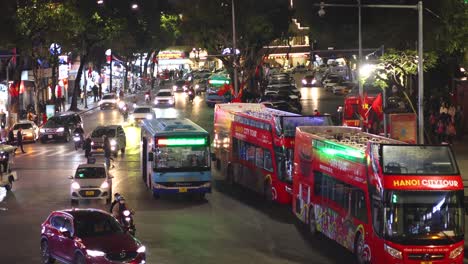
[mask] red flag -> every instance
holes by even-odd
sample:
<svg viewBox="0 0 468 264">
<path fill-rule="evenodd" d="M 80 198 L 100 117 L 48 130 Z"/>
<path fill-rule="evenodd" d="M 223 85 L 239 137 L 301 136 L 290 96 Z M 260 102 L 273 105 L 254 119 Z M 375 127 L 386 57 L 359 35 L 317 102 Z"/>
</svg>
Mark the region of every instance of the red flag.
<svg viewBox="0 0 468 264">
<path fill-rule="evenodd" d="M 373 102 L 371 106 L 371 109 L 377 114 L 378 118 L 382 120 L 383 119 L 383 115 L 382 104 L 383 103 L 382 98 L 382 94 L 380 93 Z"/>
<path fill-rule="evenodd" d="M 217 94 L 220 96 L 222 96 L 227 92 L 231 90 L 231 89 L 230 85 L 226 84 L 225 84 L 220 88 L 222 89 L 218 90 Z"/>
<path fill-rule="evenodd" d="M 370 99 L 368 97 L 366 93 L 363 96 L 363 98 L 359 100 L 359 113 L 363 119 L 367 119 L 368 115 Z"/>
</svg>

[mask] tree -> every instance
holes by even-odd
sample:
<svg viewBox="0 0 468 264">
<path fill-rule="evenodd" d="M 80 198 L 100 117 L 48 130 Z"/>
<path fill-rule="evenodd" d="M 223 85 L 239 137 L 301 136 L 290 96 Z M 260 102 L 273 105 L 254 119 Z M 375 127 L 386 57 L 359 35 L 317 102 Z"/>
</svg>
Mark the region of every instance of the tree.
<svg viewBox="0 0 468 264">
<path fill-rule="evenodd" d="M 262 60 L 264 54 L 261 53 L 262 48 L 270 43 L 274 40 L 287 35 L 292 13 L 288 6 L 288 2 L 280 0 L 260 0 L 256 1 L 240 0 L 235 1 L 237 44 L 240 53 L 238 61 L 234 62 L 234 56 L 221 56 L 222 49 L 232 49 L 232 44 L 231 1 L 221 0 L 214 1 L 210 0 L 198 0 L 196 1 L 191 1 L 191 5 L 180 7 L 183 11 L 182 28 L 183 35 L 193 39 L 196 44 L 206 48 L 210 54 L 215 54 L 219 57 L 230 74 L 232 80 L 237 81 L 233 79 L 234 64 L 242 74 L 241 77 L 243 81 L 254 78 L 255 70 Z M 253 90 L 256 88 L 249 87 Z"/>
<path fill-rule="evenodd" d="M 39 97 L 45 86 L 41 83 L 44 76 L 44 68 L 52 67 L 52 99 L 55 99 L 55 94 L 56 74 L 55 70 L 58 63 L 58 56 L 51 53 L 57 53 L 57 49 L 49 50 L 49 46 L 53 43 L 63 40 L 65 43 L 68 36 L 73 34 L 73 28 L 69 26 L 75 19 L 73 11 L 70 7 L 65 4 L 42 0 L 33 0 L 24 5 L 18 6 L 16 12 L 17 19 L 16 27 L 18 34 L 18 43 L 23 62 L 28 56 L 33 73 L 35 85 L 34 84 L 35 106 L 36 112 L 39 113 L 38 105 Z M 14 105 L 12 110 L 17 112 L 17 105 Z M 20 67 L 19 71 L 23 70 Z"/>
</svg>

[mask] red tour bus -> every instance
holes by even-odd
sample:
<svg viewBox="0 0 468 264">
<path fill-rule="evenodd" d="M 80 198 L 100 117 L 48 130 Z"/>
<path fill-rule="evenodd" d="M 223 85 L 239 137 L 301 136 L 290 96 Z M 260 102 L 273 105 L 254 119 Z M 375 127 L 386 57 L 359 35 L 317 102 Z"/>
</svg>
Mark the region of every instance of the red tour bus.
<svg viewBox="0 0 468 264">
<path fill-rule="evenodd" d="M 267 200 L 273 200 L 279 203 L 291 204 L 293 151 L 296 127 L 302 125 L 314 126 L 319 125 L 332 125 L 330 116 L 303 116 L 296 114 L 268 108 L 261 104 L 233 103 L 231 104 L 219 104 L 215 105 L 214 122 L 214 135 L 213 148 L 216 159 L 216 168 L 225 172 L 227 181 L 231 183 L 236 182 L 264 195 Z"/>
<path fill-rule="evenodd" d="M 293 212 L 300 220 L 308 225 L 308 229 L 313 233 L 320 232 L 356 254 L 359 263 L 416 263 L 420 264 L 463 263 L 464 251 L 464 234 L 463 183 L 453 154 L 449 145 L 414 145 L 362 132 L 359 128 L 345 127 L 298 127 L 296 134 L 296 139 L 293 192 Z"/>
<path fill-rule="evenodd" d="M 357 90 L 352 90 L 352 92 L 345 96 L 344 102 L 343 117 L 343 125 L 353 127 L 360 127 L 360 123 L 361 113 L 368 111 L 362 108 L 370 108 L 377 95 L 383 91 L 379 88 L 371 87 L 366 86 L 364 91 L 365 95 L 364 94 L 365 100 L 365 105 L 361 104 L 361 101 Z"/>
</svg>

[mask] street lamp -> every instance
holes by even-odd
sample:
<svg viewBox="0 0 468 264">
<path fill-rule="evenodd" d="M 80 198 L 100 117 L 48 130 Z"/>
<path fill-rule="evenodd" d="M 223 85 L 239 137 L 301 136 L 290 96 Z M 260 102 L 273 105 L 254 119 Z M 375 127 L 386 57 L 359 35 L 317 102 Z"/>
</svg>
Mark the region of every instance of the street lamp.
<svg viewBox="0 0 468 264">
<path fill-rule="evenodd" d="M 418 82 L 418 143 L 423 144 L 424 142 L 424 120 L 423 99 L 424 95 L 423 74 L 423 7 L 422 1 L 419 1 L 417 5 L 362 5 L 360 0 L 358 0 L 358 5 L 338 4 L 326 4 L 323 2 L 313 5 L 320 6 L 319 15 L 324 15 L 325 11 L 322 9 L 326 6 L 335 7 L 358 7 L 358 16 L 359 31 L 358 35 L 359 41 L 359 48 L 358 69 L 360 69 L 359 65 L 361 64 L 362 60 L 362 48 L 361 25 L 361 8 L 380 8 L 403 9 L 412 9 L 418 11 L 418 59 Z M 359 70 L 357 71 L 358 79 L 359 91 L 359 95 L 362 101 L 363 91 L 362 84 L 359 77 Z"/>
<path fill-rule="evenodd" d="M 134 10 L 138 9 L 139 6 L 137 5 L 139 4 L 133 3 L 131 6 L 132 9 Z"/>
</svg>

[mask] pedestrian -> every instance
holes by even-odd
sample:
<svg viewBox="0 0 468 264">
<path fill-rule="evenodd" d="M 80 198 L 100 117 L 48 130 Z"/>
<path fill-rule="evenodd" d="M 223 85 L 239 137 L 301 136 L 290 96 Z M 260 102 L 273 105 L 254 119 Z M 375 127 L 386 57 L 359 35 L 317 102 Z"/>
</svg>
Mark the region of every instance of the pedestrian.
<svg viewBox="0 0 468 264">
<path fill-rule="evenodd" d="M 111 148 L 110 141 L 108 137 L 104 135 L 103 138 L 103 145 L 105 161 L 106 166 L 110 169 L 111 153 Z"/>
<path fill-rule="evenodd" d="M 456 128 L 454 122 L 450 122 L 448 126 L 447 127 L 447 138 L 449 143 L 452 144 L 453 144 L 453 141 L 456 136 Z"/>
<path fill-rule="evenodd" d="M 17 146 L 21 148 L 22 153 L 26 153 L 23 148 L 23 139 L 22 130 L 21 126 L 18 130 L 17 135 L 16 142 L 17 140 Z"/>
<path fill-rule="evenodd" d="M 438 136 L 439 143 L 441 143 L 445 142 L 446 130 L 445 124 L 444 124 L 443 120 L 439 120 L 437 124 L 437 132 L 436 132 Z"/>
<path fill-rule="evenodd" d="M 315 108 L 314 113 L 315 116 L 319 116 L 320 114 L 320 113 L 317 108 L 316 110 Z"/>
<path fill-rule="evenodd" d="M 91 156 L 91 146 L 92 148 L 91 143 L 92 141 L 90 137 L 87 137 L 84 142 L 83 147 L 85 151 L 85 157 L 88 158 Z"/>
<path fill-rule="evenodd" d="M 8 136 L 8 144 L 10 145 L 14 145 L 15 141 L 13 128 L 12 127 L 9 129 Z"/>
<path fill-rule="evenodd" d="M 2 130 L 5 129 L 6 123 L 6 114 L 2 108 L 0 111 L 0 126 Z"/>
<path fill-rule="evenodd" d="M 47 116 L 45 112 L 43 112 L 42 115 L 42 124 L 45 124 L 47 121 Z"/>
<path fill-rule="evenodd" d="M 93 97 L 93 101 L 96 102 L 98 101 L 99 93 L 99 89 L 97 85 L 95 83 L 93 87 L 92 86 Z"/>
</svg>

